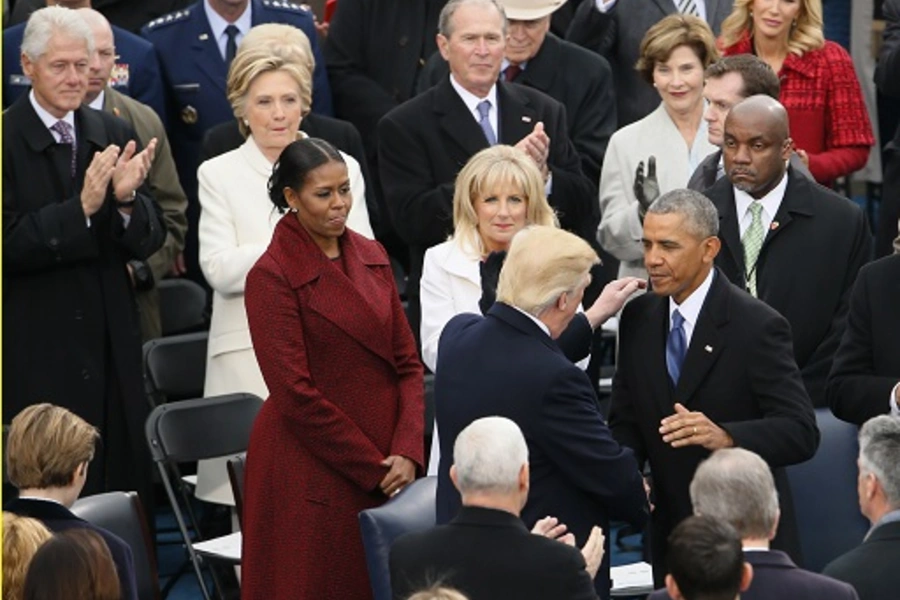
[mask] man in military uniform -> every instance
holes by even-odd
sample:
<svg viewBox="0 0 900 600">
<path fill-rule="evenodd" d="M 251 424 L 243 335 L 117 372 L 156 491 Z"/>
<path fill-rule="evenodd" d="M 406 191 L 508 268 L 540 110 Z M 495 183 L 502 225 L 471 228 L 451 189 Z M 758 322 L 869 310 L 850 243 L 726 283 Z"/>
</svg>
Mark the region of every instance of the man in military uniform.
<svg viewBox="0 0 900 600">
<path fill-rule="evenodd" d="M 152 45 L 140 37 L 121 28 L 112 26 L 117 56 L 110 80 L 112 88 L 137 100 L 151 107 L 160 117 L 164 118 L 164 94 L 160 79 L 159 65 Z M 31 88 L 31 81 L 23 74 L 19 59 L 25 21 L 3 30 L 3 109 L 7 108 L 20 96 Z M 59 5 L 69 9 L 91 8 L 91 0 L 47 0 L 46 5 Z"/>
<path fill-rule="evenodd" d="M 196 175 L 203 136 L 208 129 L 234 117 L 226 92 L 228 67 L 242 38 L 252 26 L 264 23 L 282 23 L 298 27 L 309 37 L 316 63 L 313 85 L 313 112 L 331 116 L 331 93 L 322 58 L 318 47 L 313 15 L 308 9 L 284 0 L 201 0 L 183 9 L 149 22 L 142 30 L 142 35 L 154 45 L 160 62 L 167 99 L 166 107 L 170 128 L 172 149 L 182 186 L 189 198 L 188 217 L 189 226 L 185 255 L 188 276 L 202 283 L 203 277 L 198 264 L 197 226 L 199 218 Z"/>
</svg>

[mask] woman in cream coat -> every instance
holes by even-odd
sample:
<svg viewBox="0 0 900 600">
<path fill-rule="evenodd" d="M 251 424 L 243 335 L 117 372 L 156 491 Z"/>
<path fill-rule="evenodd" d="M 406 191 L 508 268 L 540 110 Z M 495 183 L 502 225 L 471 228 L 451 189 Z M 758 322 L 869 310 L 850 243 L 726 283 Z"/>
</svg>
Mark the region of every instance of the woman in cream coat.
<svg viewBox="0 0 900 600">
<path fill-rule="evenodd" d="M 714 37 L 706 22 L 696 17 L 677 14 L 668 16 L 649 29 L 641 44 L 641 56 L 636 67 L 645 80 L 656 88 L 662 99 L 660 106 L 648 116 L 617 131 L 611 138 L 604 161 L 599 186 L 601 219 L 596 238 L 603 248 L 621 261 L 619 276 L 647 277 L 643 264 L 642 227 L 642 210 L 635 193 L 635 176 L 640 164 L 647 165 L 650 155 L 655 157 L 659 194 L 687 186 L 690 176 L 703 159 L 719 149 L 708 142 L 706 122 L 702 118 L 704 109 L 703 90 L 705 69 L 718 58 Z"/>
<path fill-rule="evenodd" d="M 269 24 L 254 27 L 244 39 L 229 71 L 228 96 L 242 132 L 248 137 L 242 146 L 203 163 L 198 171 L 201 212 L 198 231 L 200 263 L 204 276 L 214 291 L 204 396 L 241 392 L 253 393 L 265 399 L 268 394 L 252 346 L 244 303 L 244 287 L 247 274 L 269 245 L 275 227 L 281 216 L 273 208 L 268 196 L 268 183 L 275 163 L 282 150 L 291 142 L 305 136 L 299 129 L 301 120 L 311 107 L 313 65 L 308 40 L 300 30 L 286 25 Z M 204 500 L 233 505 L 224 459 L 200 463 L 196 496 Z M 369 238 L 374 239 L 366 208 L 364 183 L 357 160 L 341 152 L 348 169 L 350 190 L 354 199 L 347 223 L 349 228 Z"/>
</svg>

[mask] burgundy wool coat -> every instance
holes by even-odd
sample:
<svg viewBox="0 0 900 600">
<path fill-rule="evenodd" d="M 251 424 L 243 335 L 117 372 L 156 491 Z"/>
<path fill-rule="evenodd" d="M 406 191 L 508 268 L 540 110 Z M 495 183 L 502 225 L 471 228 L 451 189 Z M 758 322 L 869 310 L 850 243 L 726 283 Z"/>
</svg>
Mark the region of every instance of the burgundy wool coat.
<svg viewBox="0 0 900 600">
<path fill-rule="evenodd" d="M 358 512 L 386 501 L 378 486 L 388 470 L 380 462 L 391 454 L 407 456 L 422 469 L 424 416 L 422 367 L 396 288 L 387 255 L 381 246 L 347 229 L 340 239 L 342 257 L 332 262 L 316 245 L 292 213 L 279 221 L 270 246 L 248 275 L 245 298 L 252 341 L 270 395 L 254 423 L 247 459 L 243 523 L 242 592 L 243 600 L 360 599 L 372 598 L 358 523 Z"/>
</svg>

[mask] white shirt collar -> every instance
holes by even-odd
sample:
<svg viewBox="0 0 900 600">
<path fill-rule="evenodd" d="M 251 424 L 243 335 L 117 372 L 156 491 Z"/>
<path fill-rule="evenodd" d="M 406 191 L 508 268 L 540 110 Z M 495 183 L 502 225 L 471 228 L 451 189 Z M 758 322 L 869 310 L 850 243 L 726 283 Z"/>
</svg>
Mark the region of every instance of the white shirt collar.
<svg viewBox="0 0 900 600">
<path fill-rule="evenodd" d="M 772 225 L 775 216 L 784 197 L 788 181 L 787 171 L 780 182 L 764 196 L 758 200 L 762 205 L 761 220 L 764 232 L 768 231 Z M 736 212 L 738 219 L 741 238 L 752 222 L 752 215 L 749 211 L 749 206 L 756 200 L 747 193 L 735 188 L 734 189 Z"/>
<path fill-rule="evenodd" d="M 64 507 L 66 506 L 57 500 L 50 498 L 45 497 L 25 496 L 19 496 L 18 499 L 22 500 L 37 501 L 41 501 L 53 503 L 57 504 Z"/>
<path fill-rule="evenodd" d="M 480 121 L 480 116 L 477 109 L 478 104 L 485 99 L 490 102 L 491 108 L 489 115 L 489 119 L 491 126 L 498 141 L 500 140 L 500 133 L 498 129 L 498 118 L 497 87 L 495 83 L 484 98 L 480 98 L 462 87 L 451 73 L 450 80 L 452 86 L 463 101 L 469 110 L 476 122 Z"/>
<path fill-rule="evenodd" d="M 91 102 L 87 105 L 91 108 L 98 110 L 103 110 L 103 105 L 105 97 L 105 89 L 100 91 L 99 95 Z"/>
<path fill-rule="evenodd" d="M 58 144 L 61 139 L 60 134 L 50 128 L 61 120 L 67 123 L 71 126 L 73 137 L 76 137 L 75 129 L 74 112 L 70 111 L 61 119 L 54 116 L 42 107 L 36 99 L 33 88 L 29 93 L 29 100 L 38 116 L 48 129 Z"/>
<path fill-rule="evenodd" d="M 711 268 L 703 282 L 679 305 L 675 301 L 670 295 L 669 300 L 669 305 L 670 327 L 671 328 L 673 312 L 677 309 L 684 319 L 683 329 L 685 333 L 686 341 L 688 347 L 701 310 L 712 283 L 714 276 L 715 269 Z"/>
<path fill-rule="evenodd" d="M 550 331 L 548 326 L 536 317 L 525 311 L 515 306 L 511 306 L 516 310 L 527 317 L 531 320 L 545 333 L 550 337 Z"/>
<path fill-rule="evenodd" d="M 224 60 L 227 41 L 227 36 L 224 32 L 228 25 L 233 24 L 238 28 L 238 34 L 236 38 L 236 42 L 239 46 L 244 35 L 249 31 L 252 26 L 251 9 L 252 2 L 248 2 L 247 6 L 242 14 L 232 23 L 227 21 L 213 9 L 208 0 L 203 0 L 203 7 L 213 35 L 221 54 Z"/>
</svg>

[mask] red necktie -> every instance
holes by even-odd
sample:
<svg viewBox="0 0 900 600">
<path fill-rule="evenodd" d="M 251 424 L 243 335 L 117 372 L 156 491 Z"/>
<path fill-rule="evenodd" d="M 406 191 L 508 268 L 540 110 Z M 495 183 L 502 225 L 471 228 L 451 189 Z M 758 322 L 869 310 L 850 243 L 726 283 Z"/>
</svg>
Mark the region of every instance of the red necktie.
<svg viewBox="0 0 900 600">
<path fill-rule="evenodd" d="M 521 66 L 511 64 L 504 70 L 504 77 L 507 82 L 514 81 L 519 74 L 522 70 Z"/>
</svg>

